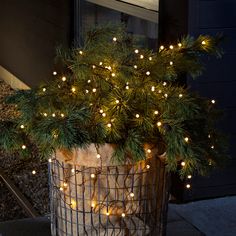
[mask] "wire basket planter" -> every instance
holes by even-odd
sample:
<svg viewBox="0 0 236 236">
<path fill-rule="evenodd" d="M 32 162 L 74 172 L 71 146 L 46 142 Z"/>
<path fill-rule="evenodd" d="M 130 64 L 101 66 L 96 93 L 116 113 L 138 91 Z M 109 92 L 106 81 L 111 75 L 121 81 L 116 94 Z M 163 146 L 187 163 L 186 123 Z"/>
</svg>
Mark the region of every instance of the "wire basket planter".
<svg viewBox="0 0 236 236">
<path fill-rule="evenodd" d="M 138 162 L 134 164 L 108 166 L 104 165 L 98 167 L 73 164 L 58 160 L 55 156 L 50 163 L 50 185 L 51 207 L 51 224 L 53 236 L 71 236 L 86 235 L 90 236 L 101 235 L 121 235 L 125 236 L 132 235 L 136 236 L 147 235 L 164 235 L 165 229 L 167 212 L 168 192 L 168 174 L 162 161 L 158 158 L 148 158 L 147 160 Z"/>
</svg>

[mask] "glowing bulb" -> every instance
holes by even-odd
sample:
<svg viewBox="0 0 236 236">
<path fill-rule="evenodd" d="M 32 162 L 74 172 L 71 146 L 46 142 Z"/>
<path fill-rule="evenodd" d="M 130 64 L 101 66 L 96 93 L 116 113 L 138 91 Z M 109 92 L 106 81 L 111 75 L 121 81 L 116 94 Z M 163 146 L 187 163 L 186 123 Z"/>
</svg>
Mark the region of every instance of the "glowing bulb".
<svg viewBox="0 0 236 236">
<path fill-rule="evenodd" d="M 152 86 L 151 89 L 151 91 L 155 91 L 155 86 Z"/>
<path fill-rule="evenodd" d="M 143 59 L 145 57 L 142 55 L 140 55 L 140 59 Z"/>
<path fill-rule="evenodd" d="M 165 82 L 163 82 L 163 86 L 166 86 L 168 84 Z"/>
<path fill-rule="evenodd" d="M 35 169 L 34 171 L 33 169 L 32 174 L 35 175 L 36 173 Z"/>
<path fill-rule="evenodd" d="M 179 94 L 179 98 L 182 98 L 183 96 L 183 94 Z"/>
<path fill-rule="evenodd" d="M 59 190 L 62 191 L 64 190 L 63 187 L 60 187 Z"/>
<path fill-rule="evenodd" d="M 23 150 L 26 149 L 26 145 L 22 145 L 22 148 Z"/>
<path fill-rule="evenodd" d="M 139 54 L 139 50 L 137 48 L 134 52 L 137 54 L 138 52 Z"/>
<path fill-rule="evenodd" d="M 93 202 L 91 204 L 92 209 L 93 208 L 94 208 L 96 204 Z"/>
<path fill-rule="evenodd" d="M 51 157 L 50 159 L 49 157 L 48 162 L 51 163 L 52 161 Z"/>
<path fill-rule="evenodd" d="M 94 65 L 91 67 L 94 69 L 97 67 Z"/>
<path fill-rule="evenodd" d="M 108 212 L 106 212 L 106 215 L 109 216 L 111 214 Z"/>
<path fill-rule="evenodd" d="M 157 126 L 159 127 L 163 124 L 161 122 L 157 122 Z"/>
<path fill-rule="evenodd" d="M 211 149 L 214 149 L 214 145 L 213 146 L 212 144 Z"/>
<path fill-rule="evenodd" d="M 79 51 L 79 54 L 82 55 L 83 53 L 83 51 Z"/>
<path fill-rule="evenodd" d="M 71 200 L 71 206 L 72 208 L 76 208 L 76 201 L 75 200 Z"/>
<path fill-rule="evenodd" d="M 128 90 L 129 88 L 128 84 L 125 88 Z"/>
<path fill-rule="evenodd" d="M 158 115 L 159 112 L 157 110 L 153 112 L 155 113 L 153 114 Z"/>
<path fill-rule="evenodd" d="M 106 67 L 109 68 L 107 69 L 111 71 L 112 70 L 111 66 Z"/>
<path fill-rule="evenodd" d="M 102 113 L 104 112 L 101 108 L 99 112 Z"/>
<path fill-rule="evenodd" d="M 123 213 L 120 215 L 124 218 L 125 217 L 125 213 Z"/>
<path fill-rule="evenodd" d="M 164 48 L 163 44 L 161 47 L 160 45 L 160 50 L 163 50 Z"/>
<path fill-rule="evenodd" d="M 164 97 L 167 98 L 168 96 L 168 94 L 164 94 Z"/>
<path fill-rule="evenodd" d="M 62 118 L 65 116 L 62 112 L 61 115 Z"/>
<path fill-rule="evenodd" d="M 147 152 L 150 153 L 151 153 L 151 149 L 148 149 Z"/>
<path fill-rule="evenodd" d="M 215 104 L 216 101 L 215 100 L 211 100 L 211 103 L 214 104 Z"/>
<path fill-rule="evenodd" d="M 150 75 L 150 72 L 148 71 L 147 70 L 146 75 Z"/>
<path fill-rule="evenodd" d="M 99 155 L 98 153 L 96 157 L 99 159 L 101 157 L 100 153 Z"/>
<path fill-rule="evenodd" d="M 75 169 L 73 167 L 71 170 L 72 173 L 75 173 Z"/>
<path fill-rule="evenodd" d="M 171 60 L 170 63 L 171 67 L 173 64 L 173 62 Z"/>
<path fill-rule="evenodd" d="M 112 126 L 111 123 L 109 123 L 106 125 L 110 128 Z"/>
<path fill-rule="evenodd" d="M 149 169 L 150 169 L 150 165 L 146 165 L 146 168 Z"/>
<path fill-rule="evenodd" d="M 206 45 L 206 41 L 203 40 L 202 43 L 202 45 Z"/>
<path fill-rule="evenodd" d="M 186 186 L 187 189 L 191 188 L 191 186 L 192 185 L 188 184 Z"/>
<path fill-rule="evenodd" d="M 179 45 L 177 46 L 182 47 L 182 44 L 180 43 L 177 44 Z"/>
<path fill-rule="evenodd" d="M 181 166 L 185 166 L 186 164 L 183 160 L 181 163 Z"/>
<path fill-rule="evenodd" d="M 115 77 L 116 74 L 114 73 L 110 74 L 113 76 L 111 77 Z"/>
<path fill-rule="evenodd" d="M 188 142 L 190 140 L 188 139 L 190 138 L 186 137 L 184 138 L 185 142 Z"/>
<path fill-rule="evenodd" d="M 158 93 L 162 93 L 162 90 L 158 90 Z"/>
<path fill-rule="evenodd" d="M 57 75 L 57 72 L 55 71 L 54 70 L 53 75 Z"/>
<path fill-rule="evenodd" d="M 64 82 L 66 81 L 66 77 L 64 75 L 62 78 L 63 83 Z"/>
<path fill-rule="evenodd" d="M 20 128 L 23 129 L 24 129 L 25 126 L 24 125 L 20 125 Z"/>
<path fill-rule="evenodd" d="M 139 118 L 141 116 L 138 114 L 136 114 L 136 118 Z"/>
<path fill-rule="evenodd" d="M 47 117 L 47 113 L 43 113 L 44 116 Z"/>
<path fill-rule="evenodd" d="M 208 138 L 211 138 L 211 135 L 209 133 Z"/>
<path fill-rule="evenodd" d="M 103 63 L 104 62 L 99 62 L 100 67 Z"/>
<path fill-rule="evenodd" d="M 137 69 L 137 65 L 134 65 L 134 68 Z"/>
<path fill-rule="evenodd" d="M 73 93 L 77 90 L 76 89 L 75 87 L 72 87 L 71 90 Z"/>
<path fill-rule="evenodd" d="M 91 81 L 92 80 L 88 80 L 87 83 L 90 83 Z"/>
<path fill-rule="evenodd" d="M 116 37 L 115 37 L 113 37 L 113 41 L 115 41 L 116 43 L 117 39 Z"/>
<path fill-rule="evenodd" d="M 65 181 L 63 184 L 64 187 L 67 187 L 68 185 Z"/>
<path fill-rule="evenodd" d="M 106 113 L 103 113 L 102 116 L 105 117 L 106 117 Z"/>
<path fill-rule="evenodd" d="M 95 178 L 95 174 L 91 174 L 91 178 Z"/>
<path fill-rule="evenodd" d="M 52 117 L 55 117 L 56 116 L 54 112 L 52 115 Z"/>
<path fill-rule="evenodd" d="M 150 62 L 152 59 L 152 57 L 149 57 Z"/>
<path fill-rule="evenodd" d="M 132 191 L 130 194 L 130 197 L 134 198 L 132 197 L 134 197 L 134 193 Z"/>
<path fill-rule="evenodd" d="M 119 102 L 119 100 L 116 100 L 117 105 Z"/>
<path fill-rule="evenodd" d="M 171 45 L 168 47 L 172 50 L 174 48 L 173 45 Z"/>
<path fill-rule="evenodd" d="M 86 93 L 89 93 L 89 90 L 85 90 Z"/>
<path fill-rule="evenodd" d="M 96 88 L 93 88 L 92 91 L 93 92 L 95 93 L 96 92 Z"/>
<path fill-rule="evenodd" d="M 190 175 L 188 175 L 187 178 L 190 179 L 193 177 Z"/>
<path fill-rule="evenodd" d="M 43 88 L 43 92 L 47 91 L 46 90 L 46 88 Z"/>
</svg>

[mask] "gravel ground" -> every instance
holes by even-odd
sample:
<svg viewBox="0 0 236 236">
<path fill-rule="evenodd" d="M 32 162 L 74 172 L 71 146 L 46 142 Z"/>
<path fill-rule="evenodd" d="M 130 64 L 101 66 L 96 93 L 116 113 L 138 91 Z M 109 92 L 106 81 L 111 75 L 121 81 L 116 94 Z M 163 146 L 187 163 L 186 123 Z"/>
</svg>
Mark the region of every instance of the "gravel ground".
<svg viewBox="0 0 236 236">
<path fill-rule="evenodd" d="M 37 151 L 36 151 L 26 158 L 20 158 L 16 153 L 10 155 L 0 150 L 0 166 L 4 171 L 4 173 L 8 176 L 27 198 L 36 210 L 38 212 L 42 215 L 48 214 L 49 210 L 49 205 L 48 182 L 47 160 L 40 160 L 37 156 Z M 3 181 L 0 178 L 0 221 L 10 220 L 23 218 L 27 217 L 26 213 L 21 208 L 16 201 L 13 195 L 9 191 Z M 3 120 L 9 119 L 9 117 L 15 117 L 17 113 L 14 106 L 10 105 L 4 103 L 4 97 L 12 93 L 11 88 L 7 85 L 4 82 L 0 81 L 0 121 Z M 35 175 L 32 174 L 32 170 L 36 171 Z"/>
</svg>

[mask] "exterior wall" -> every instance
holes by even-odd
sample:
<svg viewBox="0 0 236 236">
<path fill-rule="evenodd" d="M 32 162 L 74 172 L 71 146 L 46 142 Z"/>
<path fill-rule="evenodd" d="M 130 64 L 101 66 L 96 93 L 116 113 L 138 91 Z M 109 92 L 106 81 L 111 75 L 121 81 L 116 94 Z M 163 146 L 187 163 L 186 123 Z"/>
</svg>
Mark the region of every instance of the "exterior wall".
<svg viewBox="0 0 236 236">
<path fill-rule="evenodd" d="M 230 135 L 230 151 L 231 159 L 225 169 L 216 171 L 207 177 L 197 177 L 193 179 L 192 186 L 192 190 L 185 192 L 184 197 L 185 200 L 190 200 L 236 194 L 236 152 L 234 146 L 236 142 L 236 129 L 234 124 L 236 119 L 236 101 L 235 97 L 236 85 L 236 78 L 234 72 L 236 65 L 236 1 L 234 0 L 189 0 L 189 33 L 196 36 L 202 34 L 216 35 L 218 33 L 223 33 L 225 40 L 223 46 L 225 53 L 221 60 L 213 59 L 209 60 L 205 58 L 206 69 L 207 69 L 203 76 L 195 81 L 188 80 L 188 83 L 193 89 L 199 91 L 202 95 L 217 100 L 217 105 L 224 109 L 225 115 L 220 127 L 222 130 Z"/>
<path fill-rule="evenodd" d="M 0 41 L 0 65 L 12 74 L 29 86 L 34 86 L 43 80 L 47 80 L 51 74 L 51 71 L 53 67 L 55 52 L 55 48 L 57 44 L 61 44 L 65 46 L 69 45 L 70 31 L 70 1 L 64 0 L 20 0 L 0 0 L 0 30 L 1 34 Z"/>
</svg>

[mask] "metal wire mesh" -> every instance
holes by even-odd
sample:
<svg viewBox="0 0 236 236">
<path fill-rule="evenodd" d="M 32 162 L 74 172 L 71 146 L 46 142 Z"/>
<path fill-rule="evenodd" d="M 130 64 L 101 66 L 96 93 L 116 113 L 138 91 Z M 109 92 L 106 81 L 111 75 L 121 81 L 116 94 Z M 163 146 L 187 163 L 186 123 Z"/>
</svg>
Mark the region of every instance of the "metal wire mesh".
<svg viewBox="0 0 236 236">
<path fill-rule="evenodd" d="M 50 177 L 51 207 L 52 235 L 56 236 L 99 235 L 107 235 L 122 236 L 133 235 L 137 236 L 146 235 L 161 235 L 165 224 L 168 197 L 167 186 L 165 180 L 167 175 L 164 164 L 157 158 L 153 158 L 130 165 L 91 167 L 67 164 L 54 158 L 50 164 Z"/>
</svg>

